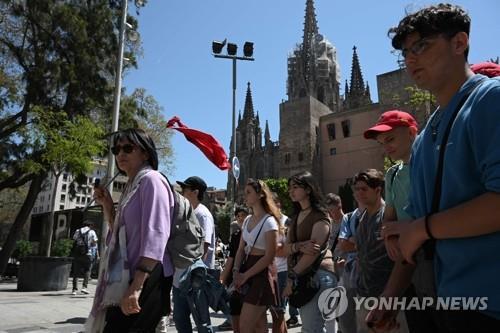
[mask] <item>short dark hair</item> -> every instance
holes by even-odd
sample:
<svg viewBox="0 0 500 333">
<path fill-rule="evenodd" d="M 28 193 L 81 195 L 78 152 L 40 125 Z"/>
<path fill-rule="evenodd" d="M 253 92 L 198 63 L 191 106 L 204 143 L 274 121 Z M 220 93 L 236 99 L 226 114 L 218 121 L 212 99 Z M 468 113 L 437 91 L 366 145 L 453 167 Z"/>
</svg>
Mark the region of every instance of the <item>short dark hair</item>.
<svg viewBox="0 0 500 333">
<path fill-rule="evenodd" d="M 397 50 L 401 50 L 406 39 L 411 33 L 418 33 L 421 38 L 440 34 L 444 34 L 448 39 L 460 32 L 465 32 L 469 36 L 471 19 L 467 13 L 460 6 L 444 3 L 439 4 L 427 7 L 416 12 L 408 15 L 399 22 L 398 26 L 390 29 L 388 34 L 392 41 L 392 46 Z M 468 58 L 468 47 L 464 53 L 465 59 Z"/>
<path fill-rule="evenodd" d="M 326 206 L 337 206 L 342 204 L 341 201 L 341 199 L 339 195 L 333 193 L 329 193 L 325 195 L 325 202 Z"/>
<path fill-rule="evenodd" d="M 375 169 L 367 169 L 363 171 L 356 174 L 353 178 L 353 184 L 355 184 L 359 181 L 362 181 L 366 183 L 370 188 L 374 189 L 378 187 L 384 188 L 385 181 L 384 180 L 384 176 L 383 172 L 380 171 Z"/>
<path fill-rule="evenodd" d="M 148 160 L 149 165 L 155 170 L 158 170 L 158 157 L 155 144 L 151 137 L 143 130 L 138 128 L 131 128 L 120 131 L 113 136 L 113 145 L 115 146 L 119 141 L 126 140 L 135 145 L 139 147 L 143 152 L 147 153 L 149 157 Z M 117 166 L 118 170 L 122 173 L 124 172 Z"/>
<path fill-rule="evenodd" d="M 247 216 L 249 213 L 249 212 L 247 208 L 242 206 L 240 206 L 236 208 L 234 214 L 236 216 L 241 212 L 245 213 Z"/>
</svg>

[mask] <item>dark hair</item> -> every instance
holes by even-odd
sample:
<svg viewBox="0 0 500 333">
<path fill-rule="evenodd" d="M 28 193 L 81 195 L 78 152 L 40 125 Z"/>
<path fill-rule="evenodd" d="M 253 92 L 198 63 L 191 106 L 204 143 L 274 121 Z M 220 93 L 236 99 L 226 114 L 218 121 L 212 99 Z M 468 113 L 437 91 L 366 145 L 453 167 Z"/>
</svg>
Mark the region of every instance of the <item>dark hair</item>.
<svg viewBox="0 0 500 333">
<path fill-rule="evenodd" d="M 238 206 L 240 207 L 236 207 L 234 214 L 236 216 L 241 212 L 245 213 L 247 216 L 249 213 L 249 212 L 247 208 L 242 206 Z"/>
<path fill-rule="evenodd" d="M 250 186 L 254 189 L 257 194 L 263 194 L 263 197 L 260 198 L 260 201 L 265 211 L 276 219 L 276 223 L 277 222 L 279 226 L 282 214 L 280 212 L 273 199 L 272 194 L 269 188 L 266 183 L 261 180 L 249 178 L 246 185 Z M 280 227 L 280 232 L 282 232 L 282 228 Z"/>
<path fill-rule="evenodd" d="M 288 179 L 288 186 L 290 186 L 290 183 L 293 182 L 302 188 L 310 190 L 309 196 L 309 200 L 312 208 L 318 211 L 326 213 L 327 211 L 324 202 L 323 196 L 321 191 L 317 185 L 315 180 L 311 173 L 307 171 L 305 171 L 294 175 Z M 294 214 L 298 214 L 302 208 L 298 202 L 292 202 L 294 211 Z"/>
<path fill-rule="evenodd" d="M 385 181 L 384 180 L 384 176 L 383 172 L 380 171 L 375 169 L 367 169 L 363 171 L 356 174 L 353 178 L 353 184 L 355 184 L 359 181 L 362 181 L 366 183 L 370 188 L 374 189 L 378 187 L 381 187 L 383 191 Z"/>
<path fill-rule="evenodd" d="M 399 22 L 398 26 L 390 29 L 388 35 L 392 40 L 392 45 L 396 50 L 401 50 L 406 39 L 411 33 L 418 33 L 421 38 L 432 36 L 440 34 L 444 34 L 448 39 L 460 32 L 465 32 L 469 36 L 471 20 L 469 16 L 460 6 L 449 4 L 440 3 L 440 4 L 428 7 L 408 15 Z M 469 49 L 467 48 L 464 53 L 465 59 L 467 59 Z"/>
<path fill-rule="evenodd" d="M 342 204 L 340 196 L 339 196 L 336 194 L 332 193 L 328 193 L 325 197 L 325 202 L 326 206 L 337 206 Z"/>
<path fill-rule="evenodd" d="M 149 157 L 148 160 L 149 165 L 155 170 L 158 170 L 158 157 L 156 149 L 154 142 L 148 134 L 144 130 L 136 128 L 131 128 L 120 131 L 114 135 L 113 140 L 114 147 L 119 141 L 126 140 L 132 143 L 140 148 L 143 152 L 147 153 Z M 124 173 L 123 170 L 120 170 L 117 165 L 118 170 L 122 173 Z"/>
</svg>

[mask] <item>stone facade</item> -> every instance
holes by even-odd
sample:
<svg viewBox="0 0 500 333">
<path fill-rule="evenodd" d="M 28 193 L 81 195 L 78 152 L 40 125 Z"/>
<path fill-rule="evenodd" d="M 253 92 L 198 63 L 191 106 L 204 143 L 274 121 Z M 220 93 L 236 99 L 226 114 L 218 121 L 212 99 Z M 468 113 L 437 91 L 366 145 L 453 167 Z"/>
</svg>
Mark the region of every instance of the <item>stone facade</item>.
<svg viewBox="0 0 500 333">
<path fill-rule="evenodd" d="M 287 177 L 306 170 L 312 172 L 324 192 L 338 193 L 339 187 L 345 184 L 356 172 L 368 168 L 383 169 L 384 155 L 382 148 L 373 140 L 365 140 L 363 136 L 364 131 L 375 123 L 383 112 L 394 109 L 399 109 L 412 113 L 422 126 L 428 117 L 433 106 L 429 103 L 412 109 L 409 102 L 410 94 L 407 87 L 414 86 L 406 72 L 401 69 L 386 73 L 377 76 L 378 103 L 372 103 L 368 83 L 364 82 L 356 46 L 353 51 L 350 83 L 346 81 L 343 97 L 339 94 L 340 71 L 335 47 L 319 32 L 312 0 L 307 0 L 305 18 L 303 41 L 288 57 L 287 100 L 279 104 L 280 129 L 278 142 L 271 141 L 267 120 L 263 143 L 259 115 L 254 115 L 250 84 L 248 86 L 243 117 L 239 117 L 236 133 L 237 145 L 237 153 L 241 167 L 237 201 L 242 202 L 243 188 L 248 178 L 268 178 Z M 228 191 L 230 199 L 234 184 L 234 179 L 231 173 L 228 180 Z"/>
</svg>

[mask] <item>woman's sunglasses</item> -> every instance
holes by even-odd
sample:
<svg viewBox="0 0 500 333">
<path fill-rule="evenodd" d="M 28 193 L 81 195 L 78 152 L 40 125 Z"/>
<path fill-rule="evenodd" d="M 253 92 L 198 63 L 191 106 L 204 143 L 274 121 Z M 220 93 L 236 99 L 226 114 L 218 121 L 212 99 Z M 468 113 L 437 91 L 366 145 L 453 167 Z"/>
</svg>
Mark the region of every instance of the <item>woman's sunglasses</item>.
<svg viewBox="0 0 500 333">
<path fill-rule="evenodd" d="M 126 144 L 122 146 L 119 145 L 111 147 L 111 153 L 112 151 L 113 155 L 118 155 L 122 149 L 124 153 L 129 154 L 133 152 L 135 148 L 135 146 L 131 144 Z"/>
</svg>

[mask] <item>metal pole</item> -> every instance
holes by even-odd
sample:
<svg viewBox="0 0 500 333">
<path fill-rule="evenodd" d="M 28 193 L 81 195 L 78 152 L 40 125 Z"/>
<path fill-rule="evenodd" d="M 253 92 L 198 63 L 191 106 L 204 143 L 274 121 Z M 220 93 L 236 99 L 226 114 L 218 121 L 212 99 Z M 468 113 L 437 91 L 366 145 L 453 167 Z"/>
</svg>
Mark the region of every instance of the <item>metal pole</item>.
<svg viewBox="0 0 500 333">
<path fill-rule="evenodd" d="M 121 9 L 122 9 L 119 30 L 119 40 L 116 71 L 115 76 L 114 101 L 113 105 L 112 122 L 111 133 L 115 133 L 118 129 L 121 96 L 122 74 L 124 52 L 125 36 L 127 13 L 128 0 L 122 0 Z M 108 162 L 106 179 L 111 180 L 109 183 L 109 189 L 112 196 L 113 191 L 113 182 L 112 178 L 115 172 L 115 160 L 110 148 L 108 155 Z M 108 231 L 108 226 L 105 220 L 101 230 L 101 245 L 100 250 L 103 251 L 105 247 L 105 242 Z M 111 135 L 109 139 L 109 147 L 111 147 L 113 143 L 113 135 Z"/>
<path fill-rule="evenodd" d="M 233 75 L 233 82 L 232 115 L 232 125 L 233 145 L 233 158 L 237 156 L 236 153 L 236 64 L 237 60 L 235 57 L 232 62 L 233 62 L 232 71 Z M 232 199 L 234 207 L 236 207 L 236 197 L 237 182 L 235 177 L 234 180 L 233 193 L 233 197 Z"/>
</svg>

